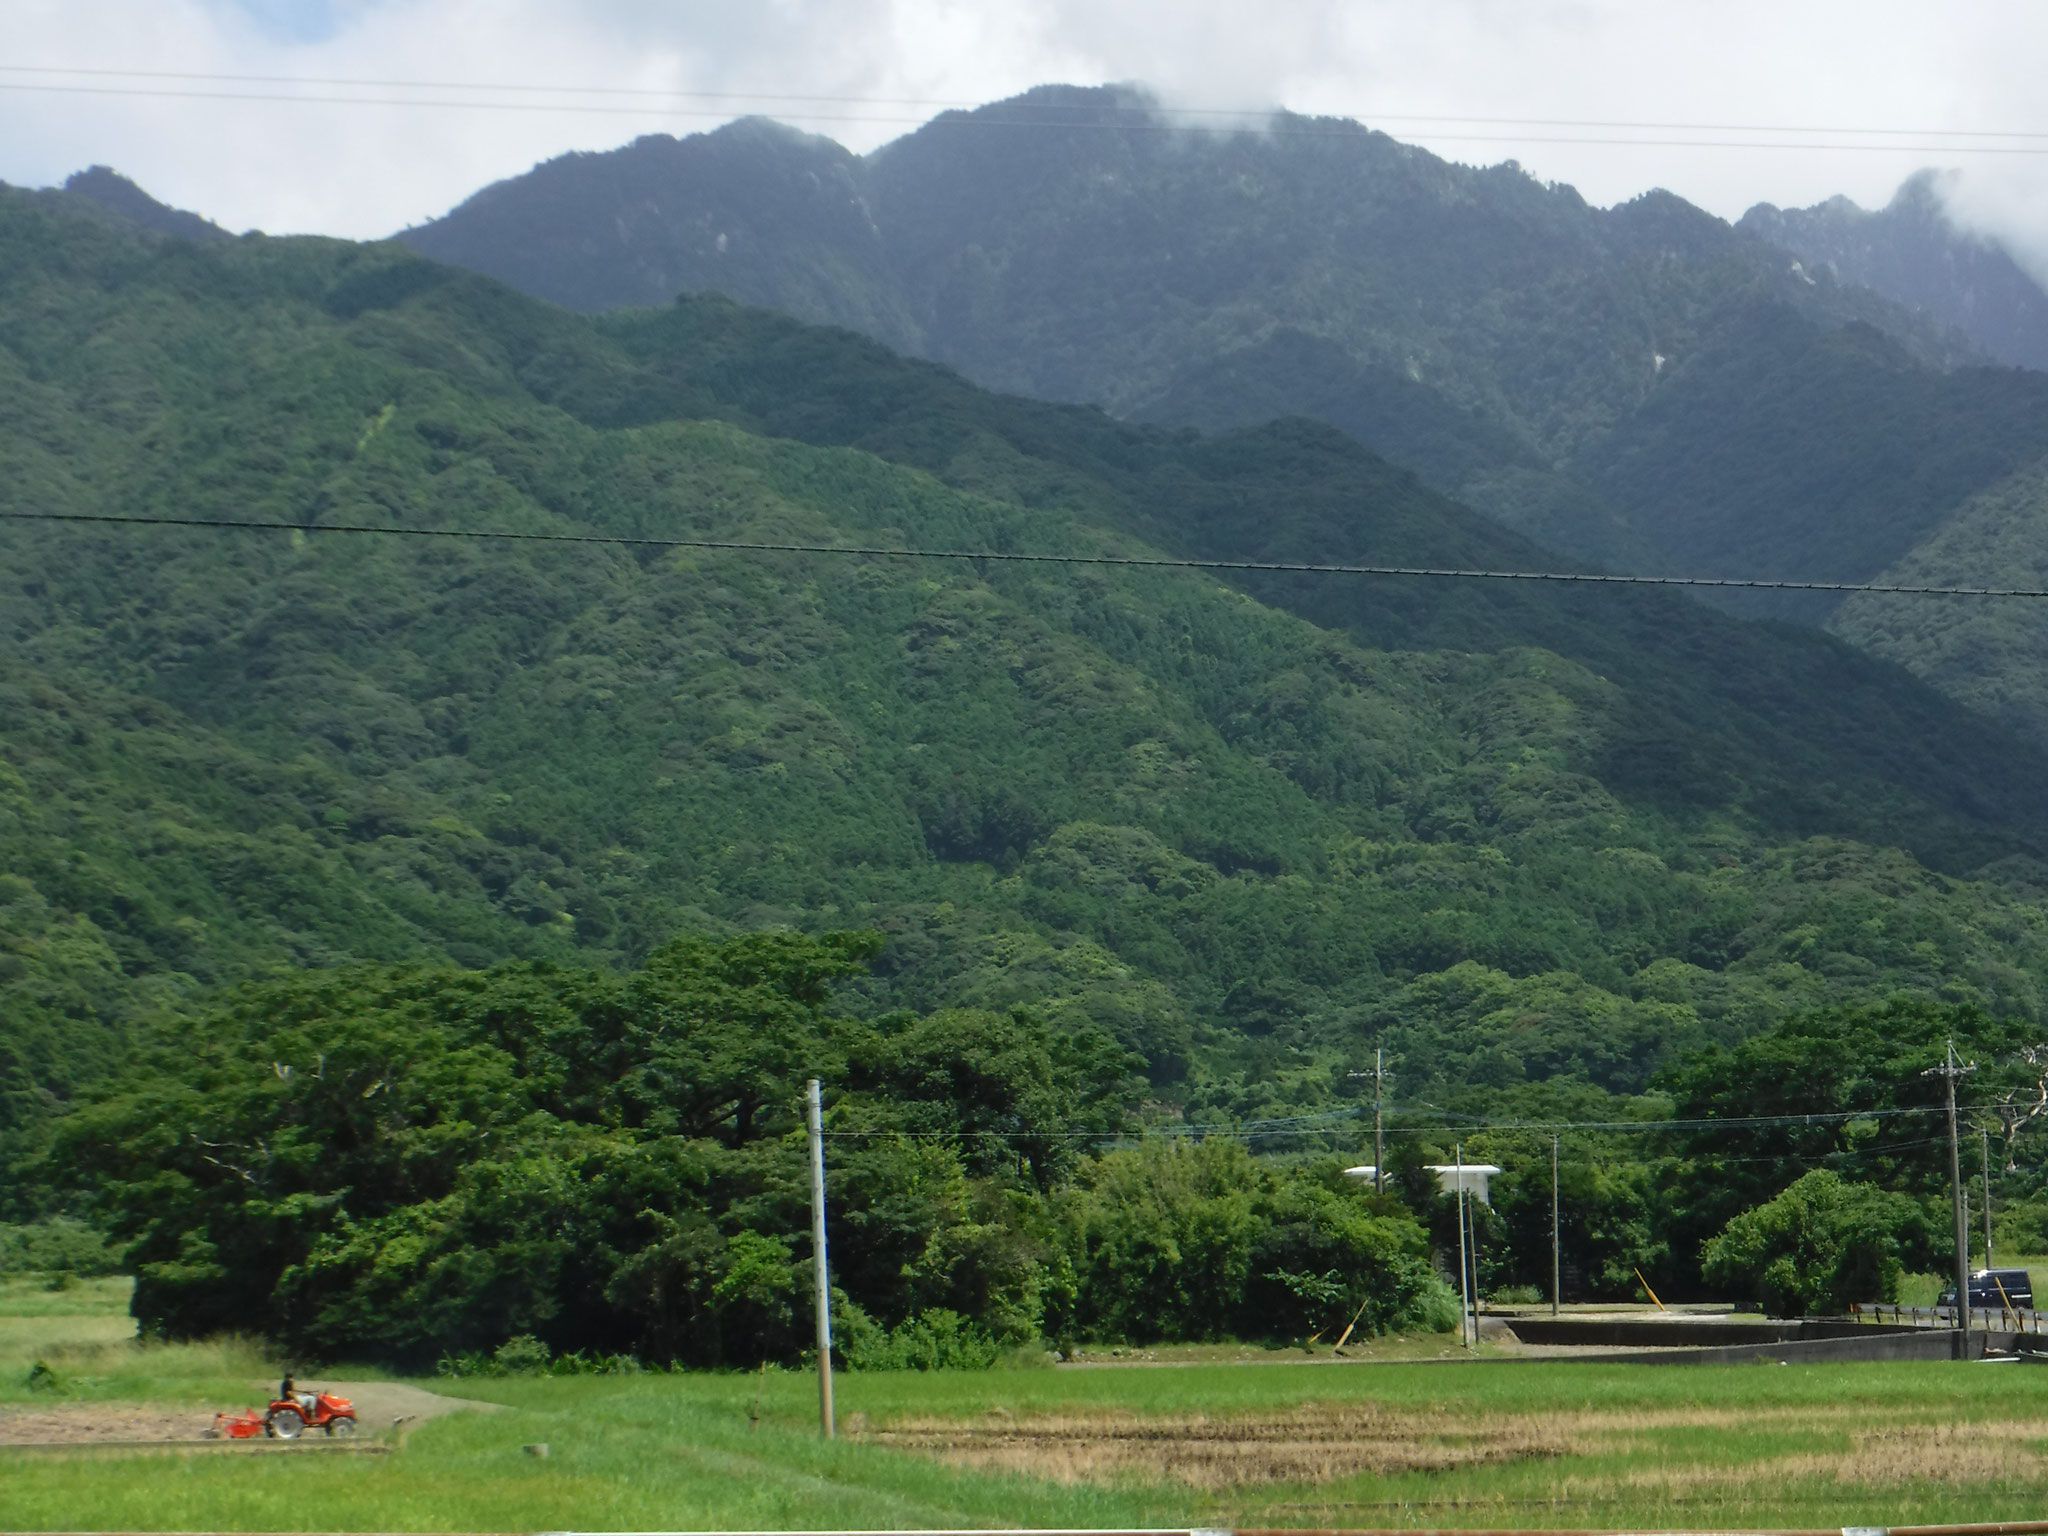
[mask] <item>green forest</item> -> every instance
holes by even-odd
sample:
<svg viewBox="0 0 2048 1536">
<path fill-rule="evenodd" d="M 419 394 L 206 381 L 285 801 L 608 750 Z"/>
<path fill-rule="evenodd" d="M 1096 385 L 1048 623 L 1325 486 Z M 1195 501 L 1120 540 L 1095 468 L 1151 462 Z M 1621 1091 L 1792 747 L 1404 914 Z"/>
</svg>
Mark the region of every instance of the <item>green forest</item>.
<svg viewBox="0 0 2048 1536">
<path fill-rule="evenodd" d="M 1919 1070 L 1952 1032 L 1985 1057 L 1982 1093 L 2027 1079 L 2018 1053 L 2042 1026 L 2048 797 L 2038 752 L 1896 668 L 1811 631 L 1746 623 L 1661 595 L 1072 566 L 336 531 L 347 527 L 970 550 L 1518 565 L 1553 559 L 1326 428 L 1298 421 L 1205 436 L 992 395 L 856 337 L 701 298 L 653 311 L 577 317 L 386 244 L 149 236 L 74 195 L 0 193 L 0 514 L 0 986 L 0 1131 L 12 1169 L 0 1221 L 88 1218 L 136 1265 L 143 1322 L 173 1335 L 254 1320 L 312 1352 L 417 1360 L 532 1335 L 552 1350 L 740 1364 L 801 1349 L 804 1232 L 796 1085 L 830 1079 L 838 1220 L 873 1264 L 842 1272 L 849 1359 L 965 1362 L 1034 1338 L 1296 1336 L 1363 1304 L 1365 1327 L 1429 1326 L 1447 1299 L 1429 1264 L 1447 1219 L 1422 1168 L 1455 1140 L 1526 1172 L 1529 1135 L 1498 1123 L 1728 1118 L 1771 1091 L 1836 1114 L 1829 1135 L 1746 1151 L 1742 1181 L 1685 1182 L 1729 1144 L 1615 1130 L 1576 1138 L 1574 1267 L 1589 1293 L 1627 1293 L 1631 1270 L 1696 1289 L 1705 1243 L 1818 1167 L 1856 1189 L 1799 1198 L 1883 1229 L 1857 1276 L 1939 1259 L 1937 1158 L 1866 1132 L 1926 1108 Z M 1361 1067 L 1379 1049 L 1396 1063 L 1396 1191 L 1377 1197 L 1339 1172 L 1361 1158 Z M 1483 1241 L 1487 1285 L 1531 1284 L 1533 1198 L 1509 1175 Z M 280 522 L 278 531 L 34 521 L 49 513 Z M 1891 1042 L 1879 1074 L 1843 1035 Z"/>
</svg>

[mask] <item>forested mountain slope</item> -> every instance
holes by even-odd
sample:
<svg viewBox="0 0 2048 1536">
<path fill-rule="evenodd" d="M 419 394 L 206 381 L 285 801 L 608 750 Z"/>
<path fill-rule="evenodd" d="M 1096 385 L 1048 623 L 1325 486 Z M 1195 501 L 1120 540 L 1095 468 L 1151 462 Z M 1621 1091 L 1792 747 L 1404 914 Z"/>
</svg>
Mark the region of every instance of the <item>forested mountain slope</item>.
<svg viewBox="0 0 2048 1536">
<path fill-rule="evenodd" d="M 1829 627 L 1870 652 L 1898 661 L 1953 696 L 2037 741 L 2048 741 L 2048 600 L 2019 598 L 1977 601 L 1925 597 L 1908 602 L 1861 595 L 1842 605 Z M 1966 585 L 2048 590 L 2048 467 L 2038 462 L 2011 475 L 1967 503 L 1907 557 L 1885 573 L 1885 580 L 1919 585 Z"/>
<path fill-rule="evenodd" d="M 981 384 L 1045 398 L 1094 402 L 1123 417 L 1217 428 L 1301 414 L 1335 425 L 1454 496 L 1554 545 L 1619 568 L 1863 580 L 1901 557 L 1953 507 L 2048 448 L 2048 380 L 1978 367 L 1962 333 L 1658 191 L 1604 211 L 1511 166 L 1461 167 L 1351 122 L 1280 115 L 1263 132 L 1211 133 L 1169 127 L 1137 90 L 1049 87 L 969 113 L 951 113 L 865 157 L 764 121 L 550 162 L 401 237 L 416 248 L 578 308 L 665 303 L 677 292 L 711 291 L 845 326 L 954 366 Z M 1818 620 L 1827 601 L 1778 599 L 1768 610 Z"/>
<path fill-rule="evenodd" d="M 1884 209 L 1866 210 L 1841 196 L 1802 210 L 1759 204 L 1747 212 L 1737 226 L 1799 256 L 1807 267 L 1828 269 L 1842 281 L 1866 287 L 1964 333 L 1993 359 L 2034 369 L 2048 368 L 2048 294 L 2000 242 L 1959 228 L 1946 212 L 1939 173 L 1924 170 L 1904 182 Z"/>
<path fill-rule="evenodd" d="M 571 315 L 395 248 L 310 240 L 182 241 L 133 229 L 76 194 L 0 195 L 0 509 L 285 520 L 303 534 L 14 522 L 0 525 L 0 754 L 0 1069 L 17 1131 L 119 1048 L 125 1021 L 268 968 L 357 957 L 641 959 L 682 928 L 876 926 L 888 939 L 860 1006 L 1016 1003 L 1103 1026 L 1143 1055 L 1160 1093 L 1198 1117 L 1327 1100 L 1374 1042 L 1404 1053 L 1409 1086 L 1561 1080 L 1628 1092 L 1674 1052 L 1813 1002 L 1910 990 L 2041 1016 L 2048 933 L 2037 899 L 2048 799 L 2040 756 L 1891 667 L 1818 634 L 1745 625 L 1657 595 L 1302 577 L 1230 587 L 1203 573 L 319 532 L 322 524 L 1081 552 L 1270 550 L 1488 566 L 1554 560 L 1328 430 L 1298 423 L 1204 437 L 986 393 L 855 337 L 708 300 L 598 318 Z"/>
</svg>

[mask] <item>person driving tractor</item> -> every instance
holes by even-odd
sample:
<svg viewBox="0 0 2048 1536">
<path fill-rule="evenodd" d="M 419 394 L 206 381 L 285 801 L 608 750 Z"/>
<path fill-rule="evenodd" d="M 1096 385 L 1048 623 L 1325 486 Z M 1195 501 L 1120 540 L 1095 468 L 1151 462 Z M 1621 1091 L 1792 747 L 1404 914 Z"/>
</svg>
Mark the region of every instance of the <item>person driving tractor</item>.
<svg viewBox="0 0 2048 1536">
<path fill-rule="evenodd" d="M 305 1417 L 311 1419 L 316 1394 L 298 1391 L 293 1373 L 288 1367 L 281 1380 L 277 1401 L 282 1402 L 294 1402 L 300 1405 Z"/>
</svg>

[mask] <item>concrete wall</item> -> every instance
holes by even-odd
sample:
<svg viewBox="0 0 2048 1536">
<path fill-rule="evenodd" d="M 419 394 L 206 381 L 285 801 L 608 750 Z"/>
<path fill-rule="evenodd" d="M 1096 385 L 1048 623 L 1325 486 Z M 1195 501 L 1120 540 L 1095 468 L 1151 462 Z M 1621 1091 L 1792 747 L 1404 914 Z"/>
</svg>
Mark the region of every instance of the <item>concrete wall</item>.
<svg viewBox="0 0 2048 1536">
<path fill-rule="evenodd" d="M 1809 1320 L 1816 1326 L 1808 1337 L 1796 1336 L 1802 1324 L 1691 1324 L 1691 1337 L 1644 1337 L 1653 1330 L 1687 1327 L 1683 1322 L 1630 1324 L 1619 1320 L 1605 1324 L 1610 1332 L 1624 1332 L 1640 1350 L 1603 1351 L 1595 1339 L 1538 1338 L 1534 1335 L 1556 1326 L 1550 1320 L 1517 1319 L 1512 1327 L 1517 1337 L 1528 1343 L 1586 1343 L 1595 1346 L 1582 1355 L 1564 1357 L 1592 1363 L 1632 1363 L 1665 1365 L 1730 1364 L 1776 1361 L 1786 1364 L 1849 1361 L 1980 1359 L 1988 1353 L 2012 1353 L 2026 1335 L 1972 1331 L 1966 1338 L 1952 1330 L 1849 1324 L 1834 1320 Z M 1767 1331 L 1775 1325 L 1788 1333 L 1774 1340 L 1725 1341 L 1726 1331 Z M 1694 1343 L 1699 1334 L 1724 1336 L 1720 1342 Z"/>
<path fill-rule="evenodd" d="M 1669 1318 L 1613 1317 L 1511 1317 L 1506 1323 L 1518 1339 L 1528 1344 L 1627 1347 L 1714 1347 L 1891 1334 L 1919 1334 L 1932 1331 L 1904 1325 L 1859 1323 L 1839 1318 L 1731 1321 L 1677 1316 Z"/>
</svg>

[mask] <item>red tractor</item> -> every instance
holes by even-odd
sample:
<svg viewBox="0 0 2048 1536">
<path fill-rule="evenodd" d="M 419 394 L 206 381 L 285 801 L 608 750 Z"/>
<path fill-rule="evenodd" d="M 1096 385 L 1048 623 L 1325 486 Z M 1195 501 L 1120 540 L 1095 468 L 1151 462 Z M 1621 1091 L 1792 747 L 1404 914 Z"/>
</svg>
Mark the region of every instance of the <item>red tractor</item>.
<svg viewBox="0 0 2048 1536">
<path fill-rule="evenodd" d="M 270 1437 L 283 1440 L 293 1440 L 309 1429 L 321 1430 L 331 1437 L 339 1439 L 354 1436 L 358 1427 L 353 1403 L 348 1399 L 324 1392 L 301 1392 L 282 1396 L 270 1404 L 264 1420 L 264 1432 Z"/>
<path fill-rule="evenodd" d="M 218 1413 L 211 1428 L 203 1432 L 205 1439 L 252 1439 L 261 1436 L 293 1441 L 310 1428 L 322 1430 L 331 1437 L 346 1438 L 354 1436 L 358 1428 L 352 1401 L 329 1393 L 293 1393 L 282 1394 L 262 1415 L 251 1409 L 236 1414 Z"/>
</svg>

